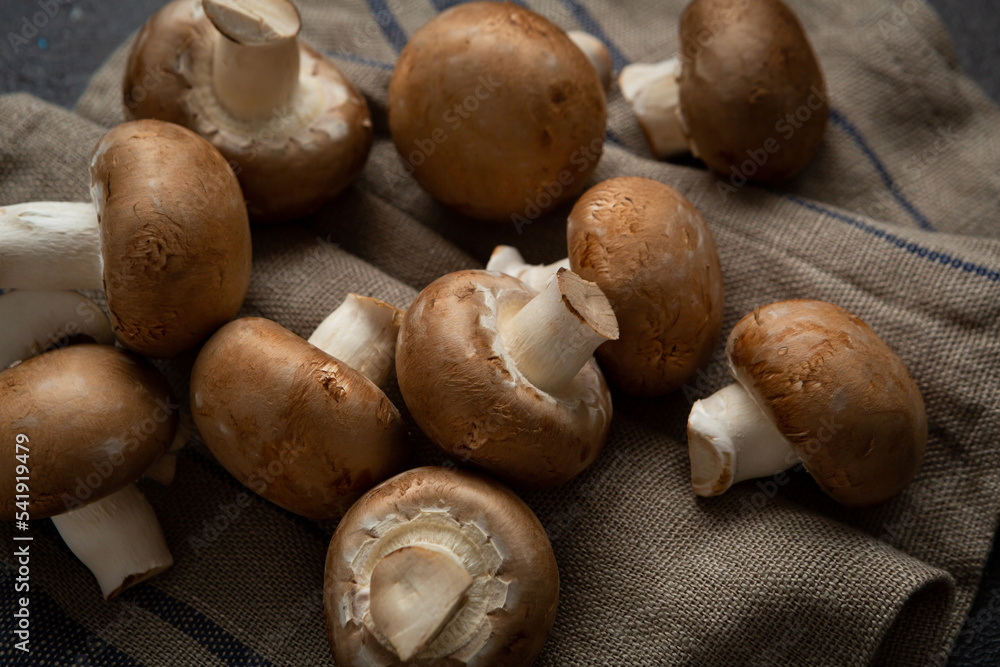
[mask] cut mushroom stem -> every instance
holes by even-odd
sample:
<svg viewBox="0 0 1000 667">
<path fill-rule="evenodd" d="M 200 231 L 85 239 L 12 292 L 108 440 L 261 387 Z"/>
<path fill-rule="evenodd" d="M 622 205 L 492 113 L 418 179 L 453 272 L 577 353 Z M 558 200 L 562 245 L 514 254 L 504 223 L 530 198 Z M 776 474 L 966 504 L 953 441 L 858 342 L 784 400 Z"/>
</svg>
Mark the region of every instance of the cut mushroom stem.
<svg viewBox="0 0 1000 667">
<path fill-rule="evenodd" d="M 0 322 L 13 324 L 0 329 L 0 371 L 15 362 L 41 354 L 49 349 L 60 347 L 71 342 L 83 340 L 100 344 L 114 344 L 113 330 L 107 317 L 97 304 L 79 293 L 70 291 L 11 291 L 0 296 Z"/>
<path fill-rule="evenodd" d="M 65 542 L 73 552 L 94 574 L 106 599 L 111 599 L 127 588 L 169 568 L 174 563 L 151 505 L 134 484 L 130 484 L 121 490 L 87 505 L 51 518 Z"/>
<path fill-rule="evenodd" d="M 500 245 L 495 248 L 486 267 L 487 270 L 500 272 L 517 278 L 536 291 L 541 292 L 560 268 L 570 268 L 569 258 L 565 258 L 553 263 L 536 265 L 528 264 L 516 248 L 505 245 Z"/>
<path fill-rule="evenodd" d="M 800 458 L 768 417 L 740 384 L 734 383 L 693 404 L 688 423 L 688 441 L 692 475 L 692 488 L 698 496 L 713 496 L 721 494 L 734 484 L 745 480 L 769 476 L 790 468 L 799 463 Z"/>
<path fill-rule="evenodd" d="M 297 38 L 301 25 L 297 8 L 287 0 L 204 0 L 205 13 L 219 32 L 213 50 L 213 86 L 219 100 L 229 113 L 240 119 L 255 120 L 284 112 L 295 96 L 299 82 L 300 53 Z"/>
<path fill-rule="evenodd" d="M 618 336 L 618 324 L 610 304 L 596 284 L 586 281 L 563 267 L 545 288 L 502 326 L 501 333 L 509 354 L 522 374 L 536 387 L 548 393 L 557 393 L 571 381 L 592 356 L 599 345 L 608 340 L 615 340 Z"/>
<path fill-rule="evenodd" d="M 395 364 L 396 340 L 403 311 L 381 300 L 351 293 L 342 304 L 322 321 L 309 338 L 308 342 L 355 369 L 379 387 L 385 384 Z"/>
<path fill-rule="evenodd" d="M 404 661 L 409 660 L 431 643 L 455 616 L 465 602 L 467 592 L 473 583 L 473 579 L 453 555 L 442 550 L 420 546 L 407 546 L 392 552 L 380 560 L 372 572 L 370 594 L 370 610 L 372 619 L 379 632 L 388 639 L 399 658 Z"/>
<path fill-rule="evenodd" d="M 598 38 L 588 33 L 580 31 L 571 31 L 566 34 L 583 52 L 591 62 L 598 74 L 605 92 L 610 90 L 612 78 L 612 63 L 608 49 Z"/>
<path fill-rule="evenodd" d="M 3 260 L 0 264 L 0 287 L 8 289 L 61 290 L 80 289 L 103 289 L 102 271 L 103 267 L 97 213 L 91 202 L 37 202 L 0 207 L 0 247 L 3 251 Z"/>
<path fill-rule="evenodd" d="M 668 157 L 689 152 L 698 157 L 697 147 L 690 141 L 681 113 L 678 80 L 681 70 L 678 58 L 672 58 L 655 64 L 636 63 L 623 68 L 618 80 L 623 96 L 632 108 L 654 154 L 659 158 Z"/>
</svg>

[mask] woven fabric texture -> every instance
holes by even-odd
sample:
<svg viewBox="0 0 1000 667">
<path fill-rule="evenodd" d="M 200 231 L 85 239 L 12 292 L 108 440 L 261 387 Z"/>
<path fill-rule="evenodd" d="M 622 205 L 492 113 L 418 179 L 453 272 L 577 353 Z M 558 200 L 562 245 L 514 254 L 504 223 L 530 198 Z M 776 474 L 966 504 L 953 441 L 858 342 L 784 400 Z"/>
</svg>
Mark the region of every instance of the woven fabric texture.
<svg viewBox="0 0 1000 667">
<path fill-rule="evenodd" d="M 609 96 L 609 139 L 593 182 L 624 174 L 651 177 L 679 189 L 704 213 L 718 245 L 726 284 L 724 333 L 755 306 L 787 298 L 827 299 L 856 313 L 887 341 L 911 370 L 926 400 L 931 433 L 921 473 L 899 498 L 876 509 L 846 510 L 827 498 L 801 468 L 791 471 L 786 484 L 744 482 L 717 499 L 697 499 L 690 491 L 685 425 L 690 403 L 729 383 L 720 339 L 714 361 L 680 392 L 655 400 L 616 395 L 611 437 L 596 464 L 562 488 L 522 493 L 549 533 L 560 567 L 562 591 L 558 618 L 539 665 L 941 665 L 971 604 L 1000 514 L 1000 111 L 959 71 L 947 34 L 930 9 L 916 0 L 788 0 L 807 30 L 825 71 L 830 92 L 831 120 L 821 153 L 799 177 L 779 188 L 726 190 L 698 165 L 680 166 L 653 160 L 619 91 Z M 82 653 L 105 665 L 329 665 L 333 663 L 323 630 L 321 591 L 325 551 L 334 526 L 298 519 L 242 489 L 195 438 L 182 457 L 172 486 L 143 485 L 159 516 L 177 562 L 170 571 L 105 604 L 91 576 L 63 545 L 48 521 L 35 523 L 32 590 L 37 643 L 29 664 L 48 665 Z M 496 243 L 516 244 L 530 261 L 553 261 L 564 255 L 566 206 L 525 226 L 476 223 L 441 208 L 407 176 L 388 136 L 385 109 L 392 64 L 408 36 L 452 1 L 407 2 L 299 0 L 306 40 L 329 53 L 369 99 L 376 130 L 375 145 L 363 174 L 349 191 L 300 224 L 254 229 L 254 272 L 243 314 L 263 315 L 304 336 L 350 292 L 373 295 L 405 308 L 419 290 L 444 272 L 481 266 Z M 42 199 L 86 200 L 89 151 L 105 129 L 122 120 L 120 84 L 127 44 L 97 73 L 73 115 L 24 95 L 0 97 L 0 204 Z M 616 66 L 672 56 L 682 3 L 531 0 L 527 4 L 564 28 L 588 30 L 608 43 Z M 407 416 L 416 464 L 445 462 Z M 161 364 L 184 403 L 191 357 Z M 27 664 L 5 644 L 0 661 Z M 13 556 L 3 548 L 4 578 L 13 576 Z M 10 545 L 13 527 L 2 525 L 0 542 Z"/>
</svg>

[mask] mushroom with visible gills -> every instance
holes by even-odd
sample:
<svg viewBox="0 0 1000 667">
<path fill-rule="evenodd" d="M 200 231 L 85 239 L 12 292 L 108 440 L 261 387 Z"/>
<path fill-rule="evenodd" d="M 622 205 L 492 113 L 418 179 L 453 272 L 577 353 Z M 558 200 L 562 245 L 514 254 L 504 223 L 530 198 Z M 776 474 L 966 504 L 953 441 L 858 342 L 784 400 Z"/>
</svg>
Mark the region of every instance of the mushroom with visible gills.
<svg viewBox="0 0 1000 667">
<path fill-rule="evenodd" d="M 794 13 L 782 0 L 692 0 L 680 20 L 681 55 L 656 64 L 637 63 L 624 67 L 619 76 L 619 86 L 634 112 L 655 156 L 666 157 L 691 152 L 720 176 L 734 178 L 739 186 L 748 180 L 771 185 L 789 179 L 805 167 L 819 149 L 827 125 L 828 99 L 823 74 L 806 34 Z"/>
<path fill-rule="evenodd" d="M 405 472 L 372 489 L 354 505 L 339 524 L 327 553 L 324 587 L 324 612 L 329 640 L 337 663 L 346 667 L 407 664 L 490 665 L 498 667 L 529 666 L 544 646 L 556 615 L 560 578 L 550 542 L 533 512 L 513 492 L 487 478 L 467 472 L 426 466 Z"/>
<path fill-rule="evenodd" d="M 811 300 L 790 300 L 763 306 L 740 320 L 731 332 L 726 347 L 730 369 L 737 382 L 694 404 L 687 425 L 693 491 L 700 496 L 717 496 L 739 481 L 776 474 L 801 462 L 824 491 L 836 501 L 850 507 L 867 507 L 890 500 L 908 484 L 920 467 L 927 437 L 927 418 L 921 393 L 901 360 L 862 319 L 831 303 Z"/>
<path fill-rule="evenodd" d="M 495 250 L 486 268 L 511 274 L 540 289 L 565 261 L 575 273 L 599 286 L 612 305 L 620 328 L 619 339 L 602 344 L 595 353 L 611 383 L 629 394 L 654 397 L 680 388 L 710 359 L 721 329 L 723 312 L 723 280 L 718 253 L 706 221 L 694 205 L 676 190 L 659 182 L 639 177 L 620 177 L 601 182 L 584 193 L 569 214 L 567 229 L 569 258 L 553 264 L 537 266 L 526 264 L 515 249 L 502 245 Z"/>
<path fill-rule="evenodd" d="M 538 294 L 511 276 L 483 271 L 461 271 L 439 278 L 422 291 L 404 316 L 399 335 L 396 363 L 400 391 L 414 419 L 431 440 L 457 460 L 469 463 L 513 484 L 543 488 L 563 483 L 594 462 L 606 440 L 612 411 L 611 394 L 592 354 L 598 345 L 619 335 L 613 311 L 599 288 L 563 268 L 542 292 Z"/>
<path fill-rule="evenodd" d="M 156 118 L 180 124 L 209 139 L 236 170 L 254 222 L 288 221 L 304 216 L 344 190 L 362 169 L 371 146 L 372 126 L 366 100 L 330 59 L 298 39 L 301 22 L 297 9 L 289 0 L 175 0 L 161 9 L 141 28 L 130 53 L 122 86 L 126 113 L 134 118 Z"/>
<path fill-rule="evenodd" d="M 238 182 L 223 158 L 208 142 L 187 129 L 161 121 L 145 120 L 122 124 L 106 133 L 95 147 L 90 165 L 92 203 L 42 202 L 0 207 L 0 288 L 35 290 L 104 289 L 117 340 L 132 351 L 150 357 L 173 357 L 197 345 L 239 311 L 250 283 L 251 241 L 246 210 Z"/>
<path fill-rule="evenodd" d="M 308 342 L 273 321 L 256 317 L 242 318 L 225 325 L 205 344 L 194 364 L 191 380 L 191 405 L 197 430 L 218 461 L 244 485 L 268 500 L 296 514 L 319 520 L 339 518 L 356 498 L 372 486 L 401 470 L 407 457 L 400 414 L 381 390 L 393 367 L 400 311 L 383 301 L 352 294 L 316 328 Z"/>
</svg>

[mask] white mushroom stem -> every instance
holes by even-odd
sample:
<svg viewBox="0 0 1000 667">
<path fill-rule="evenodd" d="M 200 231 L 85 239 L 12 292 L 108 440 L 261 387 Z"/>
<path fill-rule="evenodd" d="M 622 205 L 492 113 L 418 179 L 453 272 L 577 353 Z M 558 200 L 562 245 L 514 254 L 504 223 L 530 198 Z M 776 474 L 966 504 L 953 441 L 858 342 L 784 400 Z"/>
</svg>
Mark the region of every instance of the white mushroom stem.
<svg viewBox="0 0 1000 667">
<path fill-rule="evenodd" d="M 597 72 L 605 92 L 610 90 L 612 78 L 612 63 L 608 49 L 600 40 L 586 32 L 578 31 L 570 31 L 567 35 L 583 52 L 591 62 Z"/>
<path fill-rule="evenodd" d="M 61 202 L 37 202 L 0 207 L 0 288 L 46 290 L 103 289 L 102 262 L 97 214 L 93 203 Z"/>
<path fill-rule="evenodd" d="M 53 522 L 65 542 L 74 553 L 94 574 L 106 599 L 114 597 L 127 588 L 169 568 L 173 561 L 152 506 L 133 483 L 116 493 L 82 507 L 54 517 Z"/>
<path fill-rule="evenodd" d="M 299 15 L 294 5 L 287 0 L 204 0 L 205 13 L 218 30 L 213 50 L 212 82 L 215 93 L 224 108 L 235 117 L 245 120 L 258 120 L 283 114 L 296 94 L 299 78 L 299 48 L 297 37 L 301 24 Z"/>
<path fill-rule="evenodd" d="M 362 374 L 376 385 L 382 387 L 388 379 L 395 363 L 396 339 L 404 312 L 381 300 L 350 293 L 342 304 L 321 322 L 307 341 L 338 359 Z"/>
<path fill-rule="evenodd" d="M 461 608 L 473 581 L 460 562 L 450 553 L 432 547 L 406 546 L 390 553 L 379 561 L 373 570 L 370 586 L 370 611 L 372 619 L 381 634 L 386 637 L 401 660 L 408 661 L 432 642 Z"/>
<path fill-rule="evenodd" d="M 0 320 L 4 325 L 0 330 L 0 371 L 16 361 L 28 359 L 54 347 L 60 347 L 77 338 L 87 339 L 100 344 L 114 344 L 114 338 L 111 325 L 107 317 L 97 304 L 77 292 L 65 291 L 31 291 L 15 290 L 0 295 Z"/>
<path fill-rule="evenodd" d="M 570 269 L 568 257 L 550 264 L 531 265 L 527 263 L 517 249 L 511 246 L 501 245 L 495 248 L 486 266 L 487 270 L 499 272 L 517 278 L 536 291 L 541 292 L 560 268 Z"/>
<path fill-rule="evenodd" d="M 654 154 L 661 158 L 690 152 L 697 157 L 697 148 L 689 140 L 680 109 L 678 79 L 681 69 L 677 57 L 654 64 L 637 63 L 623 67 L 618 80 L 623 96 L 632 108 Z"/>
<path fill-rule="evenodd" d="M 700 496 L 712 496 L 721 494 L 734 484 L 745 480 L 774 475 L 795 465 L 801 461 L 790 444 L 742 386 L 736 383 L 722 389 L 707 398 L 694 403 L 688 421 L 688 441 L 693 491 Z"/>
<path fill-rule="evenodd" d="M 176 433 L 169 449 L 147 469 L 143 476 L 163 485 L 168 485 L 172 483 L 176 474 L 177 454 L 186 444 L 190 437 L 194 427 L 191 416 L 187 412 L 181 411 L 178 415 L 178 423 Z"/>
<path fill-rule="evenodd" d="M 521 373 L 536 387 L 548 393 L 557 393 L 569 383 L 592 356 L 602 342 L 618 339 L 618 324 L 610 304 L 597 285 L 584 280 L 567 269 L 560 269 L 552 281 L 518 312 L 502 323 L 500 333 L 508 353 Z"/>
</svg>

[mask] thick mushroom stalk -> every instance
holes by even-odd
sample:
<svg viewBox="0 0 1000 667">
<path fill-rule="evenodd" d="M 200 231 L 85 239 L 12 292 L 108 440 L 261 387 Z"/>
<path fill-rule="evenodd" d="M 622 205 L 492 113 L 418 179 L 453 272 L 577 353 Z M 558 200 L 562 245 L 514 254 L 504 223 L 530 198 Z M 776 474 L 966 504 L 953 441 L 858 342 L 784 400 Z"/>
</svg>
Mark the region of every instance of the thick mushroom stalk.
<svg viewBox="0 0 1000 667">
<path fill-rule="evenodd" d="M 308 342 L 358 371 L 380 388 L 384 386 L 395 364 L 396 340 L 402 317 L 403 311 L 381 300 L 351 293 L 347 296 L 343 303 L 320 323 L 309 338 Z"/>
<path fill-rule="evenodd" d="M 680 62 L 676 57 L 661 62 L 652 64 L 636 63 L 623 67 L 618 80 L 623 96 L 632 108 L 655 156 L 661 158 L 683 154 L 689 151 L 698 158 L 698 150 L 688 135 L 681 111 L 678 78 L 681 72 Z"/>
<path fill-rule="evenodd" d="M 541 292 L 560 268 L 570 268 L 569 258 L 565 258 L 553 263 L 536 265 L 528 264 L 516 248 L 505 245 L 500 245 L 495 248 L 486 266 L 487 270 L 500 272 L 517 278 L 536 291 Z"/>
<path fill-rule="evenodd" d="M 37 202 L 0 207 L 0 287 L 8 289 L 63 290 L 80 289 L 103 289 L 102 273 L 103 267 L 97 213 L 91 202 Z"/>
<path fill-rule="evenodd" d="M 618 325 L 610 304 L 597 285 L 584 280 L 563 267 L 539 294 L 502 325 L 501 334 L 509 354 L 520 372 L 536 387 L 550 394 L 558 394 L 577 374 L 592 357 L 597 347 L 606 341 L 618 339 Z"/>
<path fill-rule="evenodd" d="M 246 120 L 256 120 L 280 113 L 289 106 L 297 91 L 299 80 L 300 54 L 297 36 L 301 26 L 300 17 L 294 5 L 287 0 L 203 0 L 205 13 L 218 31 L 213 52 L 212 85 L 220 102 L 235 117 Z"/>
<path fill-rule="evenodd" d="M 801 461 L 790 444 L 742 386 L 735 382 L 704 399 L 694 402 L 688 421 L 688 444 L 691 463 L 692 487 L 697 495 L 707 497 L 722 494 L 732 485 L 745 480 L 769 476 L 790 468 Z"/>
<path fill-rule="evenodd" d="M 612 78 L 612 63 L 608 49 L 598 38 L 588 33 L 580 31 L 571 31 L 566 34 L 580 49 L 587 57 L 597 72 L 606 93 L 610 90 Z"/>
<path fill-rule="evenodd" d="M 121 490 L 87 505 L 51 518 L 65 542 L 73 552 L 91 571 L 97 579 L 105 599 L 111 599 L 127 588 L 167 569 L 174 563 L 152 507 L 148 501 L 133 483 Z"/>
</svg>

